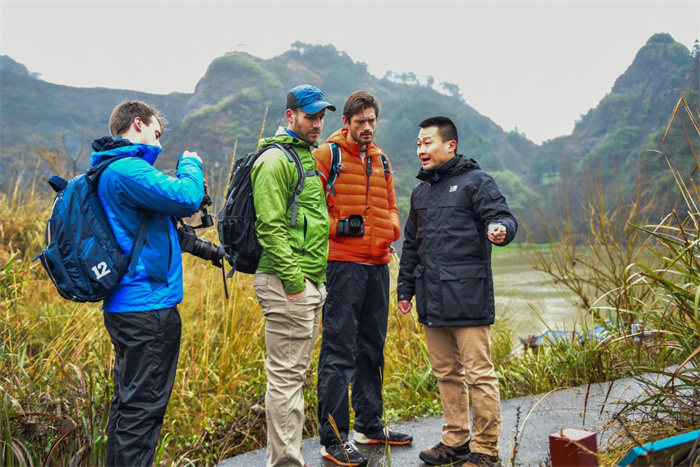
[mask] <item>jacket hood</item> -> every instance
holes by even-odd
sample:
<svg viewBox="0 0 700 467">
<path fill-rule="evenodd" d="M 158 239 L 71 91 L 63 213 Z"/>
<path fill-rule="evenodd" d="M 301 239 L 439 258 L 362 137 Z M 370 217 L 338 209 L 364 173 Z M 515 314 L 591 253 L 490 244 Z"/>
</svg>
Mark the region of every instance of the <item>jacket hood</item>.
<svg viewBox="0 0 700 467">
<path fill-rule="evenodd" d="M 328 138 L 327 143 L 335 143 L 341 148 L 352 154 L 360 155 L 358 143 L 348 136 L 348 128 L 341 128 L 335 132 Z M 380 155 L 384 152 L 373 142 L 367 146 L 367 154 L 372 155 Z"/>
<path fill-rule="evenodd" d="M 156 146 L 132 142 L 119 136 L 106 136 L 96 140 L 91 144 L 94 151 L 91 155 L 91 165 L 95 166 L 106 159 L 111 157 L 123 155 L 129 155 L 143 158 L 147 162 L 151 165 L 155 162 L 162 149 Z"/>
<path fill-rule="evenodd" d="M 479 165 L 475 159 L 458 154 L 450 160 L 438 167 L 426 170 L 420 169 L 416 177 L 420 180 L 425 181 L 432 184 L 444 178 L 472 170 L 480 169 Z"/>
<path fill-rule="evenodd" d="M 274 136 L 269 137 L 261 139 L 258 144 L 258 149 L 268 146 L 272 144 L 291 144 L 297 146 L 304 146 L 309 148 L 317 146 L 313 145 L 299 138 L 297 138 L 287 133 L 285 129 L 280 126 Z"/>
</svg>

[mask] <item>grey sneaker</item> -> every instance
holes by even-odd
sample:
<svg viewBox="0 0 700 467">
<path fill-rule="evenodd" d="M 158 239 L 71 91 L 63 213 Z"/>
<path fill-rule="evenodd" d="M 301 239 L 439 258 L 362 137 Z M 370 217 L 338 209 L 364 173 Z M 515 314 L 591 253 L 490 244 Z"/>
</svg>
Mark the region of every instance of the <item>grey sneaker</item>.
<svg viewBox="0 0 700 467">
<path fill-rule="evenodd" d="M 368 459 L 362 455 L 352 443 L 348 442 L 346 442 L 339 444 L 335 444 L 328 446 L 322 446 L 321 453 L 323 457 L 338 465 L 345 466 L 362 466 L 367 465 Z"/>
<path fill-rule="evenodd" d="M 376 433 L 369 433 L 367 434 L 359 432 L 355 432 L 354 437 L 354 441 L 359 444 L 377 444 L 400 445 L 407 445 L 411 443 L 414 438 L 410 435 L 399 432 L 390 430 L 388 428 L 384 428 L 384 430 Z"/>
</svg>

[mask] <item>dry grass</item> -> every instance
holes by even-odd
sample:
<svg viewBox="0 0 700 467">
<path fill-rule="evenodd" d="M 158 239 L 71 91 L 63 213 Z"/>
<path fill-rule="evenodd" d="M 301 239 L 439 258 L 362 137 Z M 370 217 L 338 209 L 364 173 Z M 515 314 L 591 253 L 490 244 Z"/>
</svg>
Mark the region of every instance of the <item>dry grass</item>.
<svg viewBox="0 0 700 467">
<path fill-rule="evenodd" d="M 0 273 L 0 375 L 0 400 L 4 400 L 0 429 L 0 444 L 4 439 L 3 463 L 26 462 L 60 464 L 80 461 L 91 464 L 100 463 L 104 452 L 107 416 L 111 395 L 112 348 L 102 322 L 100 304 L 77 304 L 60 299 L 39 264 L 30 262 L 43 247 L 44 222 L 48 215 L 50 197 L 33 189 L 23 191 L 21 181 L 12 193 L 0 193 L 0 254 L 4 266 Z M 264 364 L 264 320 L 252 288 L 252 276 L 239 274 L 228 280 L 230 299 L 224 297 L 221 270 L 189 255 L 183 255 L 185 298 L 180 307 L 183 331 L 177 377 L 166 415 L 157 463 L 186 463 L 189 459 L 212 464 L 232 455 L 265 446 L 264 404 L 265 379 Z M 434 384 L 419 388 L 407 383 L 417 370 L 424 376 L 429 367 L 420 329 L 412 316 L 398 316 L 393 307 L 387 345 L 386 385 L 390 388 L 386 406 L 388 420 L 425 413 L 424 401 L 434 399 Z M 305 391 L 307 406 L 306 436 L 315 434 L 315 372 L 319 348 L 317 343 Z M 203 236 L 214 241 L 212 229 Z M 393 401 L 410 401 L 395 408 Z"/>
</svg>

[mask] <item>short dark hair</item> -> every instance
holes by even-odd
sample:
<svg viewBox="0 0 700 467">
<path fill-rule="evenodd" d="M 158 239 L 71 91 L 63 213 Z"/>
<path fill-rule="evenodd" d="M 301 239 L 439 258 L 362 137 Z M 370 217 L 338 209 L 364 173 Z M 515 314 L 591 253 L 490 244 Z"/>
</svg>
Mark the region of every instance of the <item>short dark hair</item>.
<svg viewBox="0 0 700 467">
<path fill-rule="evenodd" d="M 165 132 L 165 125 L 168 123 L 164 116 L 159 110 L 152 106 L 140 101 L 124 101 L 115 107 L 110 117 L 109 126 L 110 133 L 113 135 L 121 135 L 128 130 L 134 118 L 139 117 L 146 125 L 150 124 L 151 118 L 154 116 L 161 126 L 161 133 Z"/>
<path fill-rule="evenodd" d="M 458 143 L 458 134 L 456 126 L 452 120 L 443 116 L 435 116 L 426 119 L 419 123 L 419 128 L 437 127 L 439 135 L 443 142 L 454 140 Z"/>
<path fill-rule="evenodd" d="M 343 110 L 343 115 L 349 123 L 352 117 L 370 107 L 374 108 L 377 119 L 379 115 L 379 102 L 370 94 L 363 91 L 356 91 L 349 95 L 345 102 Z"/>
</svg>

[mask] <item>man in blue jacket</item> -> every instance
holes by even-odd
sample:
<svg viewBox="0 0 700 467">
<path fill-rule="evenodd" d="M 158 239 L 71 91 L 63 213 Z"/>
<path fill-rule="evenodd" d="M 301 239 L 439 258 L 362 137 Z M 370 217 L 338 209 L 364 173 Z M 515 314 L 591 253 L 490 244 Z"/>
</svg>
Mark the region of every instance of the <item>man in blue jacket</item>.
<svg viewBox="0 0 700 467">
<path fill-rule="evenodd" d="M 109 165 L 101 175 L 98 185 L 98 194 L 118 243 L 124 252 L 130 252 L 142 227 L 146 225 L 145 241 L 133 275 L 126 274 L 103 302 L 104 322 L 115 350 L 114 378 L 114 395 L 109 416 L 106 464 L 110 466 L 151 466 L 169 397 L 173 387 L 180 345 L 181 323 L 177 307 L 183 297 L 181 252 L 175 224 L 176 218 L 189 216 L 196 212 L 204 196 L 204 183 L 201 160 L 195 152 L 184 152 L 179 160 L 176 176 L 168 176 L 152 166 L 161 151 L 160 139 L 165 121 L 157 109 L 137 100 L 120 103 L 113 111 L 109 123 L 111 135 L 94 141 L 91 162 L 94 166 L 111 157 L 129 155 Z"/>
</svg>

